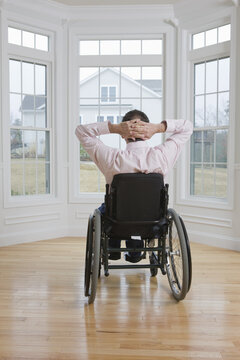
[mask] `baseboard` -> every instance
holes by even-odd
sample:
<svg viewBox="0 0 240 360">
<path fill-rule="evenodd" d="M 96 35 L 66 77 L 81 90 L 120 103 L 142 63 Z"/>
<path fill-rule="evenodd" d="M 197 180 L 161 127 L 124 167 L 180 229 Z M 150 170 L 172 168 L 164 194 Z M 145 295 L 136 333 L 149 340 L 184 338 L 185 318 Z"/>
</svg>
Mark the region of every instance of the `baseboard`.
<svg viewBox="0 0 240 360">
<path fill-rule="evenodd" d="M 7 234 L 3 235 L 2 233 L 0 236 L 0 247 L 3 246 L 26 243 L 63 237 L 85 237 L 87 229 L 87 222 L 83 222 L 85 223 L 78 226 L 66 227 L 62 227 L 45 229 L 41 231 L 39 229 L 35 231 L 20 232 Z M 240 251 L 240 238 L 235 238 L 226 236 L 188 230 L 190 242 L 202 243 L 203 244 L 238 251 Z"/>
<path fill-rule="evenodd" d="M 227 236 L 208 233 L 194 231 L 188 230 L 188 237 L 189 235 L 190 242 L 194 242 L 212 246 L 214 246 L 231 250 L 240 251 L 240 238 L 238 238 Z"/>
<path fill-rule="evenodd" d="M 17 233 L 0 234 L 0 247 L 3 246 L 7 246 L 16 244 L 20 244 L 50 239 L 67 236 L 67 230 L 69 230 L 65 227 L 60 227 L 56 228 L 46 228 L 42 230 L 38 229 L 33 231 L 15 232 Z"/>
</svg>

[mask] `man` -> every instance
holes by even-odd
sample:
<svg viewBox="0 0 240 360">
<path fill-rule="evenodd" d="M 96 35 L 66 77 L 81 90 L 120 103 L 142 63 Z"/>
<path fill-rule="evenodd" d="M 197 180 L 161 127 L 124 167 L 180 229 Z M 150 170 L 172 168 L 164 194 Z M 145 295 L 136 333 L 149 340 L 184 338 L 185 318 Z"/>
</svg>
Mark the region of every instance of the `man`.
<svg viewBox="0 0 240 360">
<path fill-rule="evenodd" d="M 113 124 L 109 122 L 102 122 L 77 126 L 75 133 L 84 148 L 106 178 L 106 183 L 111 184 L 114 175 L 121 173 L 159 173 L 165 176 L 173 167 L 184 145 L 190 137 L 192 133 L 192 125 L 190 121 L 186 120 L 166 120 L 156 124 L 150 123 L 146 114 L 138 110 L 133 110 L 125 114 L 120 124 Z M 125 150 L 116 149 L 105 145 L 97 136 L 110 133 L 119 134 L 127 143 Z M 146 141 L 157 133 L 167 132 L 173 133 L 165 142 L 154 147 L 150 147 Z M 127 254 L 126 259 L 131 262 L 137 262 L 141 260 L 141 254 L 138 252 Z M 120 242 L 116 239 L 110 239 L 110 247 L 120 247 Z M 126 247 L 143 247 L 142 241 L 138 241 L 138 246 L 134 246 L 133 240 L 129 240 Z M 111 254 L 111 259 L 116 260 L 120 258 L 120 253 L 116 252 Z M 100 211 L 104 211 L 102 206 Z"/>
</svg>

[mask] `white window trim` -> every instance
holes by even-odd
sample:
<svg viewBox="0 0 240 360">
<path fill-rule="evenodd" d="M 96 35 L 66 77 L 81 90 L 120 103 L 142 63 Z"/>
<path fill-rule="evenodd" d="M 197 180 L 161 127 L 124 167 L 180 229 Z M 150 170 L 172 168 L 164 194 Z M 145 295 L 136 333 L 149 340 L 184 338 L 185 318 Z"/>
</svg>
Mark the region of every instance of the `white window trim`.
<svg viewBox="0 0 240 360">
<path fill-rule="evenodd" d="M 230 111 L 229 122 L 228 151 L 227 174 L 228 178 L 227 193 L 227 198 L 225 199 L 203 196 L 190 195 L 190 142 L 185 148 L 181 157 L 181 161 L 177 167 L 176 172 L 178 181 L 176 195 L 176 204 L 180 205 L 214 209 L 232 210 L 234 205 L 234 197 L 231 190 L 234 186 L 234 137 L 233 137 L 235 125 L 234 108 L 235 110 L 235 94 L 234 90 L 235 86 L 235 79 L 234 75 L 236 67 L 236 63 L 235 59 L 236 55 L 236 51 L 234 45 L 236 26 L 236 20 L 232 12 L 228 20 L 224 19 L 219 19 L 210 24 L 186 31 L 183 31 L 182 40 L 184 43 L 182 50 L 186 55 L 186 65 L 181 70 L 181 79 L 186 78 L 187 80 L 187 86 L 184 90 L 183 93 L 188 100 L 186 104 L 186 118 L 193 120 L 193 82 L 194 84 L 193 64 L 197 62 L 212 60 L 221 57 L 230 56 Z M 209 29 L 228 24 L 226 23 L 231 23 L 231 40 L 213 45 L 211 45 L 199 49 L 191 50 L 191 41 L 193 33 L 204 31 Z M 234 44 L 231 46 L 230 43 Z"/>
<path fill-rule="evenodd" d="M 4 208 L 20 207 L 42 205 L 57 203 L 63 202 L 57 195 L 55 167 L 55 158 L 56 160 L 55 150 L 56 144 L 53 143 L 54 138 L 53 134 L 54 128 L 54 96 L 53 92 L 54 76 L 54 53 L 53 49 L 54 33 L 53 31 L 48 31 L 22 23 L 21 19 L 9 20 L 7 16 L 2 16 L 2 67 L 4 70 L 2 76 L 3 88 L 6 90 L 2 93 L 3 105 L 2 109 L 3 123 L 3 160 L 4 158 L 3 167 L 4 204 Z M 38 62 L 47 66 L 47 87 L 48 104 L 52 104 L 47 108 L 48 124 L 48 129 L 50 129 L 50 194 L 29 195 L 21 196 L 11 196 L 11 185 L 10 181 L 11 177 L 10 144 L 9 105 L 9 58 L 25 61 Z M 49 50 L 48 52 L 8 43 L 8 26 L 17 28 L 23 30 L 35 32 L 45 35 L 49 37 Z"/>
<path fill-rule="evenodd" d="M 159 26 L 158 33 L 151 32 L 139 35 L 140 33 L 127 35 L 127 29 L 124 34 L 102 35 L 97 36 L 90 34 L 79 36 L 83 28 L 75 26 L 69 29 L 69 81 L 70 87 L 69 100 L 69 119 L 75 119 L 69 123 L 69 154 L 70 158 L 75 160 L 69 164 L 69 203 L 77 203 L 90 204 L 103 202 L 104 198 L 104 193 L 79 193 L 79 186 L 80 170 L 78 165 L 79 154 L 76 162 L 76 156 L 79 152 L 79 142 L 75 135 L 75 141 L 72 141 L 72 137 L 78 124 L 76 120 L 78 117 L 78 100 L 76 96 L 79 87 L 77 74 L 79 67 L 84 66 L 88 67 L 95 66 L 97 61 L 99 67 L 106 67 L 108 63 L 110 67 L 127 66 L 139 66 L 136 55 L 118 56 L 120 55 L 99 55 L 89 56 L 85 55 L 81 58 L 79 55 L 79 40 L 125 39 L 151 39 L 165 39 L 165 55 L 144 55 L 145 60 L 140 66 L 151 66 L 156 64 L 156 59 L 158 59 L 158 65 L 165 65 L 165 73 L 163 73 L 163 85 L 165 96 L 163 103 L 162 112 L 163 118 L 176 118 L 175 103 L 175 67 L 174 63 L 175 59 L 175 29 L 170 25 L 165 25 Z"/>
</svg>

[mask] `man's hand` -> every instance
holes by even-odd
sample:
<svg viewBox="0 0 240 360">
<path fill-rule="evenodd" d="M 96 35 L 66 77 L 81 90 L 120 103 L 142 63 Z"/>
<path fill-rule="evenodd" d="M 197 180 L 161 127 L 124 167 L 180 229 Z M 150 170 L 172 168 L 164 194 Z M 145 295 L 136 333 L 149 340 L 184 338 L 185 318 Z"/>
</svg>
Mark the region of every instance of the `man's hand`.
<svg viewBox="0 0 240 360">
<path fill-rule="evenodd" d="M 135 138 L 139 138 L 145 140 L 146 140 L 150 139 L 153 135 L 157 133 L 161 133 L 166 131 L 166 122 L 163 122 L 159 124 L 148 123 L 141 121 L 136 121 L 132 126 L 132 136 Z"/>
<path fill-rule="evenodd" d="M 126 139 L 130 138 L 134 140 L 137 138 L 144 140 L 150 139 L 154 134 L 164 132 L 166 131 L 166 122 L 163 122 L 159 124 L 155 124 L 149 123 L 144 122 L 139 119 L 133 119 L 133 120 L 122 122 L 119 124 L 113 124 L 109 123 L 109 129 L 110 133 L 117 133 Z"/>
<path fill-rule="evenodd" d="M 128 121 L 119 123 L 120 124 L 113 124 L 109 122 L 108 124 L 110 133 L 115 133 L 119 134 L 122 138 L 126 139 L 130 138 L 134 140 L 135 140 L 135 137 L 133 135 L 134 127 L 134 123 L 135 125 L 137 121 L 140 121 L 140 119 L 136 119 Z"/>
</svg>

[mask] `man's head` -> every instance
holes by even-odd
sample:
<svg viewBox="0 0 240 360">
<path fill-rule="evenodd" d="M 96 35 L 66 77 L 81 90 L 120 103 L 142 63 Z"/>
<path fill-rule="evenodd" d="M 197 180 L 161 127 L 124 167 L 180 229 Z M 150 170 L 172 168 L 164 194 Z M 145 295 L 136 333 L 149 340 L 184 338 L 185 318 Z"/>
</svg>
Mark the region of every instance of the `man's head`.
<svg viewBox="0 0 240 360">
<path fill-rule="evenodd" d="M 135 109 L 130 111 L 125 114 L 122 120 L 122 122 L 131 121 L 129 120 L 139 119 L 144 122 L 149 123 L 149 120 L 147 116 L 144 112 Z M 139 141 L 143 141 L 142 139 L 138 138 L 134 139 L 136 140 L 131 139 L 127 139 L 127 142 Z"/>
</svg>

